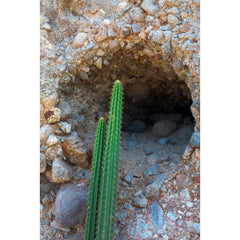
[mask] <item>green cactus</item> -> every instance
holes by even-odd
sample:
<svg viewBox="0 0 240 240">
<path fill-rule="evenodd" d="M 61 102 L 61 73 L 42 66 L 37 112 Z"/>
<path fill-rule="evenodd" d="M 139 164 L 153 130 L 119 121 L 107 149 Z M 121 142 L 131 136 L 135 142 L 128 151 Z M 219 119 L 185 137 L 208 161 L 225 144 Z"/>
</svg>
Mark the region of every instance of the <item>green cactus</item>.
<svg viewBox="0 0 240 240">
<path fill-rule="evenodd" d="M 101 157 L 94 159 L 100 162 L 98 166 L 102 166 L 100 171 L 96 169 L 98 168 L 93 168 L 90 186 L 89 200 L 87 220 L 85 238 L 85 240 L 91 240 L 95 239 L 100 240 L 113 240 L 115 214 L 117 195 L 118 168 L 119 164 L 120 140 L 121 123 L 122 103 L 122 88 L 121 83 L 118 79 L 114 85 L 111 102 L 109 119 L 107 136 L 104 156 L 102 162 Z M 96 180 L 96 172 L 98 172 L 100 178 Z M 95 151 L 101 152 L 101 150 L 95 146 Z M 100 155 L 100 153 L 94 153 L 94 157 Z M 97 182 L 101 184 L 95 184 L 91 182 Z M 94 207 L 94 210 L 89 210 Z M 97 145 L 97 138 L 96 143 Z"/>
<path fill-rule="evenodd" d="M 97 217 L 98 205 L 100 193 L 100 180 L 103 161 L 103 157 L 105 144 L 105 130 L 106 132 L 105 122 L 103 118 L 100 118 L 97 129 L 95 144 L 93 161 L 91 178 L 90 185 L 88 204 L 87 216 L 86 225 L 85 239 L 87 240 L 91 240 L 95 239 L 96 231 L 96 222 Z"/>
</svg>

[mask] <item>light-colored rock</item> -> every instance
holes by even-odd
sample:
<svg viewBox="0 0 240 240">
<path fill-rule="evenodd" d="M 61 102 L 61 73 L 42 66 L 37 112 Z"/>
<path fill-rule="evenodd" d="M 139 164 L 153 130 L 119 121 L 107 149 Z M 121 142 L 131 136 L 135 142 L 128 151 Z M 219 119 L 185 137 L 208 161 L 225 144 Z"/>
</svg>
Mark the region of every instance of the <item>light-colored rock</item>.
<svg viewBox="0 0 240 240">
<path fill-rule="evenodd" d="M 46 158 L 44 154 L 42 153 L 40 153 L 40 173 L 42 173 L 46 171 L 47 163 L 46 162 Z"/>
<path fill-rule="evenodd" d="M 168 17 L 168 21 L 169 25 L 173 28 L 174 27 L 177 25 L 181 24 L 180 20 L 174 15 L 173 14 L 169 14 Z"/>
<path fill-rule="evenodd" d="M 81 32 L 79 32 L 75 37 L 75 38 L 72 45 L 73 49 L 76 49 L 82 46 L 87 42 L 88 38 L 87 33 Z"/>
<path fill-rule="evenodd" d="M 154 43 L 158 44 L 162 44 L 163 39 L 164 35 L 164 32 L 160 30 L 154 30 L 153 32 L 152 30 L 150 35 L 152 35 L 151 41 Z"/>
<path fill-rule="evenodd" d="M 159 121 L 153 126 L 153 130 L 152 131 L 154 136 L 159 137 L 167 137 L 176 130 L 177 127 L 175 123 L 167 120 L 162 120 L 160 121 Z"/>
<path fill-rule="evenodd" d="M 67 134 L 69 134 L 71 131 L 71 125 L 69 123 L 65 122 L 59 122 L 58 125 L 63 132 Z"/>
<path fill-rule="evenodd" d="M 160 229 L 163 227 L 164 221 L 164 217 L 163 219 L 164 214 L 163 210 L 160 205 L 156 202 L 154 202 L 150 207 L 150 212 L 153 223 L 156 229 Z"/>
<path fill-rule="evenodd" d="M 51 27 L 49 23 L 43 23 L 42 28 L 47 31 L 52 31 Z"/>
<path fill-rule="evenodd" d="M 133 205 L 137 207 L 142 208 L 146 207 L 148 203 L 147 199 L 144 197 L 134 197 L 133 200 Z"/>
<path fill-rule="evenodd" d="M 143 10 L 139 7 L 134 7 L 129 11 L 130 17 L 133 18 L 131 19 L 139 22 L 143 22 L 144 20 L 144 15 Z"/>
<path fill-rule="evenodd" d="M 167 174 L 163 173 L 161 174 L 157 177 L 155 178 L 153 182 L 146 187 L 143 192 L 144 192 L 144 195 L 148 198 L 155 197 L 159 196 L 159 191 L 161 188 L 163 183 L 167 176 Z"/>
<path fill-rule="evenodd" d="M 51 146 L 47 148 L 46 153 L 45 152 L 48 161 L 50 162 L 54 160 L 55 158 L 62 157 L 63 153 L 63 151 L 61 146 L 58 142 L 57 144 Z"/>
<path fill-rule="evenodd" d="M 68 164 L 57 158 L 56 157 L 53 161 L 52 166 L 52 177 L 53 181 L 57 183 L 61 183 L 69 181 L 72 177 L 73 175 L 71 167 Z"/>
<path fill-rule="evenodd" d="M 61 110 L 58 108 L 55 108 L 47 110 L 44 114 L 45 118 L 46 119 L 48 123 L 55 123 L 60 121 L 61 115 Z"/>
<path fill-rule="evenodd" d="M 40 141 L 43 142 L 47 140 L 47 139 L 53 132 L 54 131 L 51 125 L 50 124 L 47 124 L 43 125 L 40 129 Z"/>
<path fill-rule="evenodd" d="M 97 68 L 102 69 L 102 58 L 98 58 L 94 63 Z"/>
<path fill-rule="evenodd" d="M 53 134 L 51 134 L 48 138 L 46 143 L 47 143 L 48 146 L 51 146 L 59 142 L 59 139 Z"/>
<path fill-rule="evenodd" d="M 57 92 L 52 92 L 52 93 L 46 96 L 41 99 L 41 102 L 45 109 L 50 109 L 54 108 L 57 103 Z"/>
<path fill-rule="evenodd" d="M 105 28 L 103 29 L 96 35 L 95 40 L 98 42 L 100 42 L 108 38 L 108 30 Z"/>
<path fill-rule="evenodd" d="M 153 15 L 157 14 L 159 9 L 157 5 L 155 5 L 153 0 L 144 0 L 142 4 L 141 3 L 141 8 L 148 13 L 148 14 Z"/>
</svg>

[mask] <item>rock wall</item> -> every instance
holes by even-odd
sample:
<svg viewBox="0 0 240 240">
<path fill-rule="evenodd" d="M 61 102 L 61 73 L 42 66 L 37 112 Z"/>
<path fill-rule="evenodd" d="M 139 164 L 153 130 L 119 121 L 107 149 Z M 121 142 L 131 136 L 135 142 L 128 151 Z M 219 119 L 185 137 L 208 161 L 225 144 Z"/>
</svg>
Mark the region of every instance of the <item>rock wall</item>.
<svg viewBox="0 0 240 240">
<path fill-rule="evenodd" d="M 124 109 L 119 184 L 115 239 L 199 239 L 199 146 L 200 119 L 199 40 L 199 26 L 200 4 L 198 0 L 161 0 L 157 1 L 149 0 L 122 1 L 118 0 L 101 1 L 95 0 L 41 0 L 40 37 L 41 50 L 40 113 L 40 132 L 41 150 L 40 161 L 41 183 L 41 239 L 81 239 L 85 230 L 84 220 L 88 189 L 95 132 L 99 117 L 104 116 L 107 120 L 109 103 L 113 83 L 117 78 L 123 83 L 124 95 Z M 74 196 L 82 195 L 78 203 L 66 205 L 76 207 L 64 213 L 66 219 L 59 219 L 60 197 L 55 196 L 62 196 L 61 201 L 69 201 L 62 192 L 68 192 Z M 165 139 L 156 133 L 156 123 L 165 120 L 175 123 L 173 130 L 167 134 Z M 75 208 L 80 214 L 81 221 L 71 215 Z M 74 224 L 63 224 L 72 220 Z M 165 121 L 163 129 L 168 126 Z M 134 147 L 135 155 L 131 153 Z"/>
</svg>

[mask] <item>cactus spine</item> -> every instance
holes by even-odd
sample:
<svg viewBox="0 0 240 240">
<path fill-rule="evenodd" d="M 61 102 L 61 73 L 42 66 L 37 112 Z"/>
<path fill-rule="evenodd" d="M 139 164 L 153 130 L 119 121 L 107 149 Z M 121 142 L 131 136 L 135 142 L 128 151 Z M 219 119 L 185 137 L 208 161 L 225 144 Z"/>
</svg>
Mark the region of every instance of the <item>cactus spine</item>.
<svg viewBox="0 0 240 240">
<path fill-rule="evenodd" d="M 93 240 L 95 239 L 96 231 L 96 221 L 97 217 L 98 205 L 100 193 L 100 180 L 103 161 L 103 157 L 105 144 L 105 130 L 106 132 L 105 122 L 103 118 L 100 118 L 97 129 L 95 144 L 93 162 L 90 186 L 88 204 L 87 216 L 86 225 L 85 240 Z"/>
<path fill-rule="evenodd" d="M 107 136 L 104 156 L 102 162 L 99 157 L 97 161 L 101 161 L 100 165 L 102 166 L 101 171 L 99 174 L 100 178 L 100 186 L 94 185 L 92 183 L 96 177 L 96 173 L 93 173 L 93 171 L 97 171 L 96 168 L 92 170 L 92 175 L 95 175 L 91 179 L 89 201 L 94 201 L 90 200 L 90 196 L 97 201 L 96 206 L 89 202 L 87 221 L 85 237 L 85 240 L 90 240 L 94 239 L 101 240 L 113 240 L 115 214 L 117 195 L 118 168 L 119 164 L 120 140 L 121 123 L 122 103 L 122 88 L 121 83 L 118 79 L 114 85 L 111 102 L 109 119 Z M 95 212 L 89 209 L 95 206 L 96 212 L 92 213 L 90 212 Z M 93 217 L 89 221 L 90 215 Z M 96 218 L 93 220 L 94 216 Z M 94 155 L 95 158 L 95 152 Z"/>
</svg>

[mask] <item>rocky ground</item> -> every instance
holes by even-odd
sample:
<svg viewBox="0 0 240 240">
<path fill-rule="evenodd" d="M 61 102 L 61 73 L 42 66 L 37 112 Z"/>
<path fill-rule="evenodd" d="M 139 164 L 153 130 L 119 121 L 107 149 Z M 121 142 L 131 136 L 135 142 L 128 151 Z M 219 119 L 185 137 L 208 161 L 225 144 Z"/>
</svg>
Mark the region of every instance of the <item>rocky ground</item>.
<svg viewBox="0 0 240 240">
<path fill-rule="evenodd" d="M 200 119 L 199 52 L 199 19 L 200 5 L 198 0 L 181 1 L 163 0 L 110 1 L 62 0 L 41 0 L 41 78 L 40 131 L 41 213 L 41 240 L 68 239 L 82 239 L 84 232 L 87 199 L 95 134 L 98 119 L 102 116 L 108 118 L 109 103 L 113 81 L 117 79 L 122 81 L 124 92 L 123 119 L 115 235 L 115 239 L 172 239 L 177 240 L 200 239 L 200 202 Z"/>
</svg>

